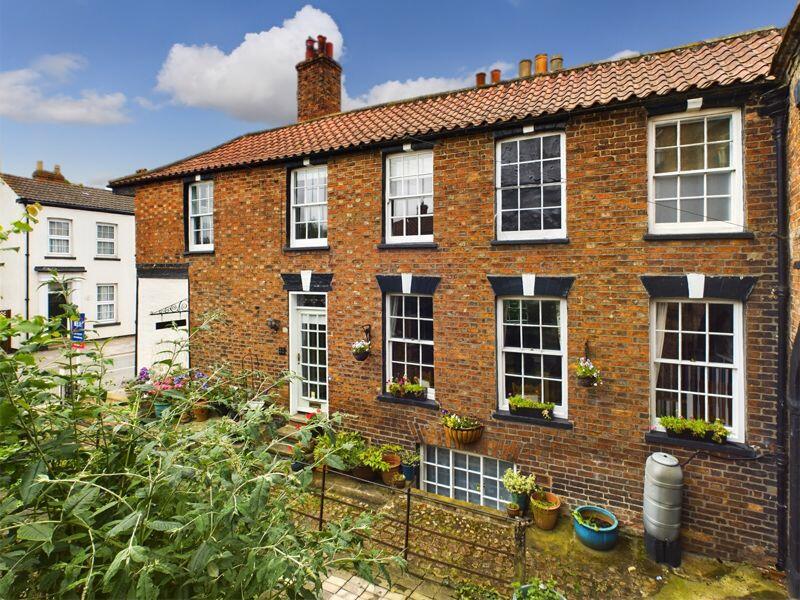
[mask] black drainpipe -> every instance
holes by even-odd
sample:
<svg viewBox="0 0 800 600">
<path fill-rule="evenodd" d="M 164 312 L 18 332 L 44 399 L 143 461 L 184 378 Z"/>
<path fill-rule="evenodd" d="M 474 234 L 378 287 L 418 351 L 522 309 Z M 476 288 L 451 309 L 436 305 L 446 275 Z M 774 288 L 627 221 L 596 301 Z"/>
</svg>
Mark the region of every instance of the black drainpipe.
<svg viewBox="0 0 800 600">
<path fill-rule="evenodd" d="M 30 306 L 29 308 L 30 300 L 30 234 L 27 230 L 25 233 L 25 318 L 26 320 L 30 318 Z"/>
</svg>

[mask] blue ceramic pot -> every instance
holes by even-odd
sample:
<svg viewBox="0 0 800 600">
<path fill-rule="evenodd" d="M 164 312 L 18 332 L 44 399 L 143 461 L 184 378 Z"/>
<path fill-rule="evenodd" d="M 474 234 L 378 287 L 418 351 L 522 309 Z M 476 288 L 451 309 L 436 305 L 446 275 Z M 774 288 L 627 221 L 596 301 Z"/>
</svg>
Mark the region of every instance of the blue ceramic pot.
<svg viewBox="0 0 800 600">
<path fill-rule="evenodd" d="M 585 519 L 595 516 L 598 520 L 609 524 L 605 526 L 599 526 L 597 529 L 581 524 L 573 513 L 573 520 L 574 530 L 579 540 L 586 546 L 593 549 L 604 551 L 612 549 L 617 543 L 619 538 L 619 524 L 617 518 L 610 512 L 602 508 L 591 506 L 581 506 L 574 510 Z"/>
<path fill-rule="evenodd" d="M 159 402 L 157 401 L 153 403 L 156 418 L 162 418 L 165 411 L 170 407 L 170 403 L 166 402 Z"/>
<path fill-rule="evenodd" d="M 413 484 L 417 478 L 418 465 L 409 465 L 401 464 L 401 472 L 404 476 L 407 481 Z"/>
<path fill-rule="evenodd" d="M 512 502 L 516 503 L 519 507 L 523 516 L 527 511 L 529 503 L 529 495 L 526 493 L 512 493 Z"/>
<path fill-rule="evenodd" d="M 304 462 L 298 461 L 293 461 L 291 464 L 291 468 L 293 472 L 298 472 L 302 470 L 306 465 Z"/>
</svg>

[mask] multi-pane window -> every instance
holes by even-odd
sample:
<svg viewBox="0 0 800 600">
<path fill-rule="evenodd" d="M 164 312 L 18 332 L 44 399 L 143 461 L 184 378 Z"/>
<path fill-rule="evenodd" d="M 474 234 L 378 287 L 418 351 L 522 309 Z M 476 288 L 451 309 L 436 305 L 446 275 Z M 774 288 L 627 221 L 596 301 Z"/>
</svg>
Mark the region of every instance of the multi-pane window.
<svg viewBox="0 0 800 600">
<path fill-rule="evenodd" d="M 388 343 L 387 370 L 392 378 L 405 377 L 416 380 L 425 387 L 434 389 L 433 297 L 429 296 L 411 295 L 390 295 L 387 300 L 387 337 Z"/>
<path fill-rule="evenodd" d="M 527 239 L 563 237 L 566 233 L 565 220 L 565 161 L 564 134 L 557 133 L 504 140 L 497 144 L 497 239 Z"/>
<path fill-rule="evenodd" d="M 718 418 L 732 430 L 732 437 L 742 438 L 741 424 L 743 416 L 742 355 L 742 304 L 726 302 L 680 301 L 656 301 L 653 306 L 652 348 L 655 419 L 664 416 L 679 416 L 713 421 Z"/>
<path fill-rule="evenodd" d="M 71 221 L 64 219 L 48 219 L 48 250 L 49 254 L 65 255 L 69 255 L 71 251 Z"/>
<path fill-rule="evenodd" d="M 417 151 L 391 155 L 387 157 L 386 198 L 387 202 L 386 213 L 386 242 L 433 242 L 433 153 L 429 151 Z"/>
<path fill-rule="evenodd" d="M 98 284 L 96 287 L 96 296 L 97 318 L 97 322 L 113 322 L 116 317 L 116 286 L 113 284 Z"/>
<path fill-rule="evenodd" d="M 323 246 L 327 244 L 327 233 L 328 229 L 327 218 L 328 211 L 327 200 L 327 166 L 323 165 L 297 169 L 291 172 L 291 245 L 300 247 L 317 246 Z"/>
<path fill-rule="evenodd" d="M 200 251 L 213 250 L 214 239 L 213 222 L 213 182 L 205 181 L 191 184 L 188 189 L 189 199 L 189 213 L 188 217 L 189 239 L 189 251 Z"/>
<path fill-rule="evenodd" d="M 97 239 L 96 242 L 96 252 L 97 256 L 116 256 L 116 225 L 113 224 L 97 223 L 96 228 Z"/>
<path fill-rule="evenodd" d="M 501 482 L 505 470 L 514 468 L 513 463 L 492 458 L 435 446 L 424 446 L 423 451 L 422 487 L 426 491 L 488 507 L 502 510 L 512 498 Z"/>
<path fill-rule="evenodd" d="M 516 298 L 503 298 L 498 300 L 498 338 L 500 346 L 498 354 L 500 409 L 508 409 L 508 396 L 522 395 L 535 401 L 555 403 L 554 413 L 561 417 L 567 417 L 566 370 L 566 301 L 562 299 Z"/>
<path fill-rule="evenodd" d="M 743 213 L 741 203 L 741 168 L 740 113 L 712 111 L 677 119 L 673 117 L 654 119 L 650 125 L 651 147 L 651 229 L 655 232 L 674 233 L 698 231 L 736 231 L 742 229 Z"/>
</svg>

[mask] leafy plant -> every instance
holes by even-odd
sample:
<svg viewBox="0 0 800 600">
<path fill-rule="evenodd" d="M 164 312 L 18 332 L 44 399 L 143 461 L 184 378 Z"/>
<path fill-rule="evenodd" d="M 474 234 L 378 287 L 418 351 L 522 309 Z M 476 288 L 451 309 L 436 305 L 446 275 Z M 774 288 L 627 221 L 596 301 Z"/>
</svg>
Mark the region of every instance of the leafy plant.
<svg viewBox="0 0 800 600">
<path fill-rule="evenodd" d="M 578 523 L 594 530 L 594 531 L 598 531 L 603 528 L 609 527 L 612 524 L 596 512 L 587 511 L 588 514 L 584 515 L 582 511 L 575 509 L 572 513 Z"/>
<path fill-rule="evenodd" d="M 359 432 L 345 431 L 336 432 L 331 431 L 319 439 L 314 449 L 314 456 L 315 462 L 324 462 L 329 466 L 342 471 L 349 471 L 361 464 L 361 456 L 366 447 L 366 442 Z"/>
<path fill-rule="evenodd" d="M 515 511 L 520 509 L 520 507 L 517 503 L 513 502 L 508 502 L 510 503 L 507 503 L 506 507 L 508 510 Z"/>
<path fill-rule="evenodd" d="M 535 474 L 525 475 L 510 468 L 505 471 L 502 480 L 503 484 L 508 491 L 513 494 L 523 494 L 527 495 L 531 494 L 539 489 L 536 483 L 536 479 Z"/>
<path fill-rule="evenodd" d="M 509 407 L 514 408 L 528 408 L 542 411 L 543 418 L 548 419 L 552 419 L 552 412 L 555 406 L 555 404 L 551 402 L 541 402 L 519 395 L 513 395 L 508 398 Z"/>
<path fill-rule="evenodd" d="M 366 353 L 370 351 L 371 342 L 364 340 L 359 340 L 352 343 L 351 347 L 351 351 L 353 355 L 357 355 Z"/>
<path fill-rule="evenodd" d="M 530 503 L 532 507 L 546 510 L 555 507 L 558 503 L 548 501 L 544 496 L 539 496 L 533 495 L 530 500 Z"/>
<path fill-rule="evenodd" d="M 380 446 L 381 451 L 385 455 L 387 454 L 398 455 L 402 452 L 403 448 L 397 444 L 387 443 Z"/>
<path fill-rule="evenodd" d="M 481 426 L 480 421 L 470 416 L 462 416 L 455 413 L 452 413 L 446 410 L 441 410 L 441 424 L 455 430 L 463 430 L 474 429 Z"/>
<path fill-rule="evenodd" d="M 401 464 L 408 466 L 414 466 L 420 463 L 420 454 L 416 451 L 408 450 L 404 450 L 400 452 L 401 460 Z"/>
<path fill-rule="evenodd" d="M 383 459 L 383 450 L 378 446 L 374 446 L 370 445 L 360 452 L 359 457 L 360 464 L 366 467 L 373 469 L 374 471 L 385 472 L 389 470 L 391 466 L 388 462 Z"/>
<path fill-rule="evenodd" d="M 528 587 L 522 587 L 517 583 L 513 584 L 517 591 L 517 597 L 521 600 L 562 600 L 563 596 L 556 588 L 556 583 L 553 579 L 546 581 L 542 580 L 538 577 L 534 577 L 528 581 Z"/>
<path fill-rule="evenodd" d="M 585 377 L 593 380 L 592 385 L 595 386 L 602 385 L 602 378 L 599 369 L 592 363 L 591 359 L 581 356 L 575 364 L 575 370 L 578 377 Z"/>
<path fill-rule="evenodd" d="M 471 583 L 462 583 L 457 587 L 455 596 L 456 600 L 503 600 L 504 597 L 496 590 L 490 587 Z"/>
<path fill-rule="evenodd" d="M 404 376 L 391 379 L 387 381 L 387 391 L 394 396 L 401 397 L 422 398 L 426 393 L 427 387 L 420 384 L 416 378 L 410 379 Z"/>
<path fill-rule="evenodd" d="M 710 422 L 700 419 L 688 419 L 683 417 L 665 416 L 659 419 L 659 423 L 668 431 L 678 435 L 686 434 L 698 439 L 705 439 L 710 435 L 713 441 L 717 443 L 725 443 L 729 433 L 723 422 L 717 418 L 714 422 Z"/>
</svg>

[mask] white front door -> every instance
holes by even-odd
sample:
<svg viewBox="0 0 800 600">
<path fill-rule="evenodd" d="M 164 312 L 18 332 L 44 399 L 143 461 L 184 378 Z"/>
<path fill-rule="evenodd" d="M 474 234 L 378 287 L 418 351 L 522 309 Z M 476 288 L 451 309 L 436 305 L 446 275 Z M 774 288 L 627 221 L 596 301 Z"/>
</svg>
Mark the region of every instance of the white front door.
<svg viewBox="0 0 800 600">
<path fill-rule="evenodd" d="M 291 385 L 290 405 L 292 413 L 321 411 L 328 414 L 327 337 L 327 295 L 323 293 L 290 293 L 290 369 L 296 376 Z"/>
</svg>

